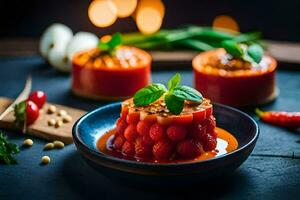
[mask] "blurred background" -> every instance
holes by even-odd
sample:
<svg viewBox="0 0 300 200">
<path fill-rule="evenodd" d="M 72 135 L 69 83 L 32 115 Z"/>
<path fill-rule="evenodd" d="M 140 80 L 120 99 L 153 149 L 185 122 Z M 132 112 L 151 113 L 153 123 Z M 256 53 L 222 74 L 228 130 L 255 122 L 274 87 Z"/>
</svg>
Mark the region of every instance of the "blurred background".
<svg viewBox="0 0 300 200">
<path fill-rule="evenodd" d="M 180 0 L 163 0 L 166 10 L 162 28 L 174 28 L 186 24 L 195 24 L 203 26 L 211 26 L 215 18 L 220 15 L 227 15 L 233 18 L 237 23 L 241 32 L 256 31 L 262 31 L 264 39 L 291 41 L 300 41 L 300 30 L 298 26 L 300 23 L 300 17 L 298 14 L 300 5 L 300 1 L 292 0 L 278 1 L 280 0 L 243 0 Z M 100 36 L 106 34 L 118 31 L 123 32 L 136 31 L 138 30 L 134 21 L 131 17 L 118 19 L 113 25 L 106 28 L 99 28 L 92 24 L 88 16 L 88 8 L 93 0 L 61 0 L 57 1 L 49 0 L 1 0 L 0 13 L 0 38 L 15 37 L 39 37 L 45 28 L 51 24 L 57 22 L 65 24 L 71 28 L 74 32 L 83 31 L 87 31 L 92 32 Z"/>
</svg>

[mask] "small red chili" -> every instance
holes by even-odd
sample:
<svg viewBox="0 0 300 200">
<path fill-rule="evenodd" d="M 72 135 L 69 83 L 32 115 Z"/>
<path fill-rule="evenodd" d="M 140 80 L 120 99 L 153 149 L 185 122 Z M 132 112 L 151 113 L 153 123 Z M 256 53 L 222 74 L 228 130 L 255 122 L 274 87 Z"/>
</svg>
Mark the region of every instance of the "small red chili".
<svg viewBox="0 0 300 200">
<path fill-rule="evenodd" d="M 258 117 L 263 121 L 267 123 L 272 124 L 278 126 L 289 128 L 299 128 L 300 126 L 300 112 L 294 112 L 276 111 L 263 111 L 257 108 L 255 111 Z"/>
</svg>

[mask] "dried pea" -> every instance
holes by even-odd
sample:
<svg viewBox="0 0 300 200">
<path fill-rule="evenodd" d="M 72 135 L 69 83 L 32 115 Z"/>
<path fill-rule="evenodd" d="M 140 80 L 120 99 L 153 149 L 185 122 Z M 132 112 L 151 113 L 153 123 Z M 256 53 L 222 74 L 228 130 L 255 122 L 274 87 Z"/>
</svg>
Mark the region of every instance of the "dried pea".
<svg viewBox="0 0 300 200">
<path fill-rule="evenodd" d="M 45 165 L 50 163 L 51 160 L 49 156 L 43 156 L 41 160 L 41 163 Z"/>
<path fill-rule="evenodd" d="M 63 146 L 65 146 L 63 142 L 59 141 L 54 141 L 53 143 L 55 148 L 59 148 L 60 149 L 65 147 Z"/>
<path fill-rule="evenodd" d="M 51 104 L 48 108 L 47 112 L 48 114 L 52 114 L 56 112 L 57 108 L 56 110 L 56 106 L 52 105 Z"/>
<path fill-rule="evenodd" d="M 54 148 L 54 144 L 52 143 L 48 143 L 44 146 L 44 150 L 50 150 Z"/>
<path fill-rule="evenodd" d="M 32 146 L 33 145 L 33 141 L 30 139 L 26 139 L 25 141 L 24 139 L 23 145 L 26 146 Z"/>
</svg>

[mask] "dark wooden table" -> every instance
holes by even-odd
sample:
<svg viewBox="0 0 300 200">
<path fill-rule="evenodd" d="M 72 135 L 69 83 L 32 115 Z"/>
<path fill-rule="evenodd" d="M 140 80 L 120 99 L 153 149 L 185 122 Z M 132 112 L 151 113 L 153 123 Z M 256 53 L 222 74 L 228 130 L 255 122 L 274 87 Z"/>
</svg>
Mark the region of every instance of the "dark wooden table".
<svg viewBox="0 0 300 200">
<path fill-rule="evenodd" d="M 19 165 L 8 166 L 0 165 L 0 200 L 17 199 L 120 199 L 211 199 L 300 199 L 300 132 L 287 130 L 265 124 L 259 122 L 261 133 L 254 151 L 247 161 L 231 176 L 222 180 L 212 180 L 205 184 L 198 185 L 193 188 L 174 189 L 170 188 L 145 188 L 131 187 L 110 181 L 104 174 L 99 174 L 87 165 L 76 150 L 75 145 L 69 145 L 61 150 L 56 150 L 45 153 L 42 149 L 46 141 L 31 137 L 34 141 L 34 145 L 28 149 L 22 149 L 21 153 L 17 155 Z M 14 98 L 21 90 L 28 73 L 33 75 L 33 89 L 40 89 L 45 90 L 49 97 L 49 101 L 88 110 L 94 109 L 104 104 L 102 103 L 78 98 L 70 92 L 70 77 L 65 74 L 60 74 L 46 64 L 42 58 L 36 55 L 3 57 L 0 58 L 0 74 L 1 79 L 0 96 L 4 96 Z M 261 108 L 268 109 L 295 111 L 300 111 L 300 71 L 285 70 L 283 65 L 277 73 L 277 81 L 280 91 L 280 95 L 276 101 Z M 175 72 L 171 71 L 153 71 L 153 81 L 166 82 Z M 191 66 L 187 65 L 185 70 L 180 70 L 184 84 L 192 85 L 192 77 Z M 20 145 L 27 136 L 2 130 L 14 142 Z M 39 166 L 40 158 L 44 155 L 49 155 L 53 161 L 46 166 Z M 245 110 L 253 116 L 252 109 Z"/>
</svg>

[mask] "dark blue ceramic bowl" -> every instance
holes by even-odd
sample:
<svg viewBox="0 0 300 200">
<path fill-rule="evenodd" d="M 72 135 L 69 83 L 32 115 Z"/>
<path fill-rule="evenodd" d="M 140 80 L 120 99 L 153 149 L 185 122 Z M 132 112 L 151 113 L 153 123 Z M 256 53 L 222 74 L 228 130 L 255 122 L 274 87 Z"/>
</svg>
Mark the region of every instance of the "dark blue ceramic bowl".
<svg viewBox="0 0 300 200">
<path fill-rule="evenodd" d="M 145 184 L 172 185 L 186 185 L 204 181 L 216 177 L 230 174 L 246 160 L 252 151 L 256 143 L 259 133 L 259 129 L 257 123 L 248 115 L 236 109 L 224 105 L 214 104 L 214 116 L 216 117 L 218 126 L 232 133 L 237 138 L 239 145 L 238 149 L 232 152 L 209 160 L 192 162 L 168 164 L 145 163 L 126 160 L 107 155 L 99 151 L 96 147 L 96 141 L 107 131 L 113 128 L 114 124 L 120 113 L 121 103 L 115 103 L 97 109 L 88 113 L 76 122 L 73 128 L 73 136 L 74 142 L 78 150 L 86 161 L 99 172 L 108 177 L 129 183 Z"/>
</svg>

